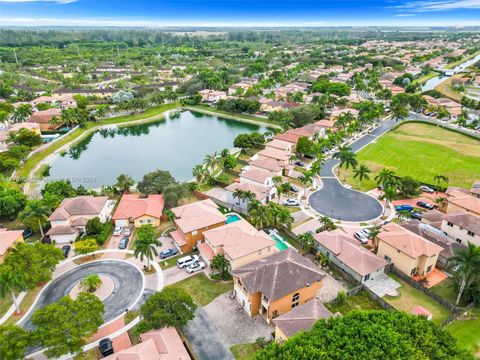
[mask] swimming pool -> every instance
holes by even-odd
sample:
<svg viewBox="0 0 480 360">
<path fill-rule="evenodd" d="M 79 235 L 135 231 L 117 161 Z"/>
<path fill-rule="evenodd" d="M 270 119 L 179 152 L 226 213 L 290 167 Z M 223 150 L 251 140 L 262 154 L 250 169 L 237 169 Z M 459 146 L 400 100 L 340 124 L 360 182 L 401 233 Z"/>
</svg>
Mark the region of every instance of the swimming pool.
<svg viewBox="0 0 480 360">
<path fill-rule="evenodd" d="M 234 214 L 228 214 L 226 215 L 227 219 L 226 224 L 229 224 L 237 221 L 241 219 L 240 218 L 238 215 Z"/>
<path fill-rule="evenodd" d="M 284 242 L 282 238 L 276 234 L 271 234 L 270 237 L 276 241 L 275 247 L 280 251 L 281 251 L 285 250 L 289 248 L 289 245 L 285 242 Z"/>
</svg>

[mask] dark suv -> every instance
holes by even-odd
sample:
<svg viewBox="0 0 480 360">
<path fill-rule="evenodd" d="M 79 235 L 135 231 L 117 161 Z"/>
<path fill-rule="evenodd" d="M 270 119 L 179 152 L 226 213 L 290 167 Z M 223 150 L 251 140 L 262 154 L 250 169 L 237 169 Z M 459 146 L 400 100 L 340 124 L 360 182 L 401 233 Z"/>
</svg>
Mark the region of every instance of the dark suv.
<svg viewBox="0 0 480 360">
<path fill-rule="evenodd" d="M 102 356 L 103 357 L 105 357 L 114 353 L 112 341 L 110 338 L 105 338 L 99 341 L 99 349 Z"/>
</svg>

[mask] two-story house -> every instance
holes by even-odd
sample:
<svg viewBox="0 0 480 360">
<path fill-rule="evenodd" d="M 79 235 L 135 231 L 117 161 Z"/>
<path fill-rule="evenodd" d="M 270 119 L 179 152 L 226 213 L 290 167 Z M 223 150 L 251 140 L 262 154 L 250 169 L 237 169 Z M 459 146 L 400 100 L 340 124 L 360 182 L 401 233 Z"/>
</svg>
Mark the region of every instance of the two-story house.
<svg viewBox="0 0 480 360">
<path fill-rule="evenodd" d="M 190 253 L 200 242 L 204 240 L 204 232 L 226 224 L 227 218 L 218 210 L 218 206 L 210 199 L 204 200 L 188 204 L 171 209 L 175 216 L 174 222 L 177 229 L 170 234 L 177 248 L 183 253 Z"/>
<path fill-rule="evenodd" d="M 123 194 L 121 199 L 116 209 L 112 218 L 117 226 L 128 227 L 132 222 L 135 227 L 139 227 L 143 225 L 151 225 L 154 227 L 160 226 L 162 213 L 164 208 L 164 199 L 162 194 L 151 194 L 143 198 L 140 194 Z"/>
<path fill-rule="evenodd" d="M 90 195 L 86 196 L 80 196 L 73 198 L 65 198 L 48 219 L 51 225 L 51 229 L 47 233 L 54 242 L 59 243 L 65 243 L 72 242 L 85 231 L 88 220 L 98 217 L 101 222 L 106 222 L 110 217 L 111 212 L 115 203 L 113 200 L 109 201 L 107 196 L 101 196 L 97 197 Z"/>
<path fill-rule="evenodd" d="M 270 324 L 273 319 L 310 300 L 314 299 L 322 286 L 325 275 L 311 261 L 294 250 L 290 248 L 244 266 L 232 271 L 234 286 L 234 296 L 248 314 L 253 317 L 259 314 Z"/>
<path fill-rule="evenodd" d="M 467 212 L 459 212 L 457 213 L 450 213 L 445 215 L 441 224 L 441 230 L 449 237 L 466 246 L 470 243 L 480 247 L 480 217 L 479 217 Z"/>
</svg>

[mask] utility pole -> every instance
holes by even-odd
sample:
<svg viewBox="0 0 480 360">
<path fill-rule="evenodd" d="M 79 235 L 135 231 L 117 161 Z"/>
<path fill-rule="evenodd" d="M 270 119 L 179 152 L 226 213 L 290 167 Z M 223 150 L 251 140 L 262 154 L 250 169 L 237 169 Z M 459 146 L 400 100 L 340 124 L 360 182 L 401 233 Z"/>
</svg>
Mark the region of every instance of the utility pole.
<svg viewBox="0 0 480 360">
<path fill-rule="evenodd" d="M 17 56 L 16 51 L 14 48 L 13 50 L 16 62 L 18 65 L 18 60 Z"/>
</svg>

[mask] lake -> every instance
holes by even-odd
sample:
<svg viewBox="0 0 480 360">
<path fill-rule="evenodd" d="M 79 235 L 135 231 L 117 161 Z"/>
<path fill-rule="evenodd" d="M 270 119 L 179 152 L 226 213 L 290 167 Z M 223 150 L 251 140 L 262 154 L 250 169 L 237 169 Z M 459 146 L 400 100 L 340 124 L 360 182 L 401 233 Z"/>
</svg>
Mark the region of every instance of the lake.
<svg viewBox="0 0 480 360">
<path fill-rule="evenodd" d="M 67 152 L 53 161 L 51 165 L 49 181 L 63 178 L 71 180 L 73 185 L 77 186 L 81 184 L 87 188 L 99 188 L 103 185 L 115 184 L 117 175 L 124 173 L 130 175 L 136 180 L 140 180 L 144 174 L 157 169 L 168 170 L 178 180 L 183 181 L 192 179 L 192 170 L 195 165 L 202 163 L 206 155 L 227 148 L 232 148 L 234 138 L 241 133 L 256 132 L 264 132 L 266 127 L 211 115 L 189 111 L 173 112 L 166 113 L 165 120 L 145 124 L 119 127 L 113 126 L 96 131 L 79 143 L 75 145 Z"/>
</svg>

